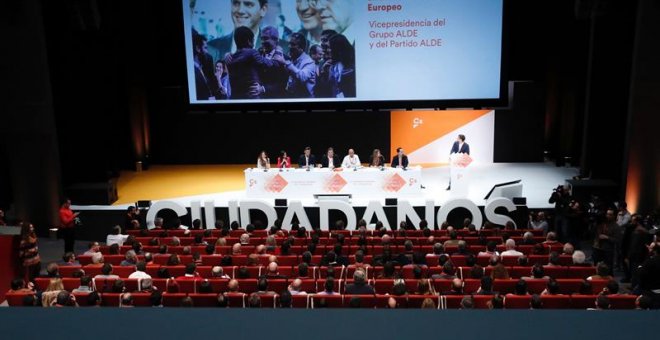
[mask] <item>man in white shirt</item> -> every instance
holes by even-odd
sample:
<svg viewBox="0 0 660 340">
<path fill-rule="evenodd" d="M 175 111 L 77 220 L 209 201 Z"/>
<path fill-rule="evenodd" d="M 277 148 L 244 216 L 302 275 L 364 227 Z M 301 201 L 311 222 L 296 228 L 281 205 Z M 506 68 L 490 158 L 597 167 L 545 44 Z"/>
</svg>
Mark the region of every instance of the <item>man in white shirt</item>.
<svg viewBox="0 0 660 340">
<path fill-rule="evenodd" d="M 146 272 L 146 263 L 143 261 L 138 261 L 136 265 L 136 271 L 134 272 L 129 275 L 129 279 L 151 279 L 152 277 L 148 274 Z"/>
<path fill-rule="evenodd" d="M 617 215 L 616 222 L 619 226 L 623 226 L 628 225 L 631 221 L 632 217 L 630 213 L 627 209 L 627 204 L 624 202 L 622 202 L 618 204 L 618 208 L 619 210 Z"/>
<path fill-rule="evenodd" d="M 72 293 L 88 293 L 92 292 L 91 285 L 91 278 L 88 276 L 83 276 L 80 278 L 80 282 L 81 282 L 79 287 L 72 290 Z"/>
<path fill-rule="evenodd" d="M 514 240 L 512 239 L 508 239 L 505 244 L 506 250 L 500 254 L 502 255 L 500 256 L 521 256 L 524 254 L 514 249 L 516 248 L 516 244 Z"/>
<path fill-rule="evenodd" d="M 100 246 L 98 242 L 91 242 L 89 245 L 89 249 L 82 255 L 89 256 L 90 256 L 100 251 Z"/>
<path fill-rule="evenodd" d="M 219 266 L 214 266 L 211 271 L 211 274 L 212 278 L 219 279 L 230 279 L 230 277 L 226 274 L 224 272 L 223 268 Z"/>
<path fill-rule="evenodd" d="M 121 234 L 121 227 L 117 224 L 113 229 L 113 234 L 108 235 L 106 240 L 106 244 L 107 246 L 111 246 L 113 244 L 117 244 L 121 247 L 128 237 L 130 235 L 125 235 Z"/>
<path fill-rule="evenodd" d="M 361 166 L 361 163 L 358 155 L 356 154 L 355 153 L 353 149 L 349 149 L 348 151 L 348 155 L 345 156 L 342 163 L 342 167 L 345 168 L 355 168 Z"/>
</svg>

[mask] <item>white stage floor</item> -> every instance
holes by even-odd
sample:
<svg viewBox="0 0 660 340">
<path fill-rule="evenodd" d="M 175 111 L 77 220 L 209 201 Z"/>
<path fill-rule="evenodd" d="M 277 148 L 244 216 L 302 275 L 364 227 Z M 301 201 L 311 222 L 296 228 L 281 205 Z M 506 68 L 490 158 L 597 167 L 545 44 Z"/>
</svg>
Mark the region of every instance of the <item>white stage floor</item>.
<svg viewBox="0 0 660 340">
<path fill-rule="evenodd" d="M 481 206 L 485 204 L 484 198 L 495 184 L 513 181 L 520 179 L 523 185 L 523 197 L 527 197 L 527 207 L 534 209 L 542 209 L 554 207 L 547 202 L 553 188 L 578 174 L 578 169 L 572 168 L 557 167 L 550 163 L 495 163 L 491 164 L 471 164 L 467 198 Z M 413 206 L 424 206 L 426 200 L 434 200 L 436 206 L 440 206 L 452 196 L 452 192 L 445 190 L 449 180 L 449 166 L 422 169 L 422 175 L 424 188 L 421 195 L 407 196 L 399 196 L 399 198 L 408 200 Z M 213 194 L 179 197 L 173 197 L 165 200 L 176 202 L 189 208 L 192 201 L 214 201 L 215 207 L 226 207 L 230 200 L 256 199 L 247 197 L 244 191 L 232 191 Z M 366 206 L 369 201 L 377 200 L 384 204 L 385 198 L 391 197 L 361 195 L 352 197 L 352 206 Z M 114 206 L 74 206 L 75 210 L 115 210 L 126 209 L 129 204 Z M 314 197 L 281 197 L 290 200 L 297 200 L 302 202 L 304 206 L 317 206 Z M 266 198 L 269 203 L 273 198 Z"/>
</svg>

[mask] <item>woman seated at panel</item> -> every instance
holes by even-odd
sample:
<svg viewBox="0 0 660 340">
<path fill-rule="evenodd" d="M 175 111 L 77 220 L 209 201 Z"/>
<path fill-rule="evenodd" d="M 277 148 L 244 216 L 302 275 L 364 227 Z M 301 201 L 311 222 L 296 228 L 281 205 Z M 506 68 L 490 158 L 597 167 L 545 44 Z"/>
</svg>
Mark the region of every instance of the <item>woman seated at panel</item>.
<svg viewBox="0 0 660 340">
<path fill-rule="evenodd" d="M 271 168 L 270 167 L 270 161 L 265 151 L 262 151 L 259 155 L 257 161 L 257 169 L 263 170 Z"/>
<path fill-rule="evenodd" d="M 380 167 L 384 166 L 385 162 L 384 158 L 379 149 L 374 149 L 371 156 L 369 161 L 370 167 Z"/>
<path fill-rule="evenodd" d="M 277 159 L 277 167 L 280 168 L 290 168 L 291 166 L 291 160 L 286 151 L 283 150 L 282 149 L 281 154 Z"/>
</svg>

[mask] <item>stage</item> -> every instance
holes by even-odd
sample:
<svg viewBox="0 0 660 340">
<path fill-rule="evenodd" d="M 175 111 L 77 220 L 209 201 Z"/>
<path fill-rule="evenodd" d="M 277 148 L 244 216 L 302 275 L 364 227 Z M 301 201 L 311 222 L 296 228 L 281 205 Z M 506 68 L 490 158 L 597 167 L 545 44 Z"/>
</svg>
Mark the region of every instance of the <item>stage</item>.
<svg viewBox="0 0 660 340">
<path fill-rule="evenodd" d="M 150 200 L 154 202 L 161 200 L 173 201 L 189 208 L 192 201 L 214 201 L 216 207 L 226 207 L 229 201 L 246 199 L 244 170 L 252 165 L 155 165 L 147 171 L 139 172 L 126 171 L 121 173 L 118 183 L 119 200 L 111 206 L 76 206 L 74 201 L 74 210 L 123 210 L 139 200 Z M 527 206 L 531 209 L 546 209 L 554 207 L 548 201 L 552 189 L 578 174 L 578 170 L 574 168 L 557 167 L 550 163 L 491 163 L 491 164 L 470 164 L 470 178 L 466 197 L 480 206 L 485 203 L 484 197 L 495 184 L 521 179 L 523 186 L 523 197 L 527 197 Z M 436 206 L 440 206 L 452 197 L 452 191 L 446 191 L 449 179 L 449 166 L 438 166 L 422 167 L 421 194 L 404 196 L 413 206 L 424 206 L 425 200 L 433 200 Z M 396 193 L 388 196 L 363 194 L 353 196 L 351 203 L 355 207 L 365 206 L 371 201 L 376 200 L 384 203 L 385 198 L 396 198 Z M 313 196 L 281 197 L 290 200 L 300 200 L 305 207 L 312 207 L 317 203 Z M 271 197 L 263 200 L 273 201 Z"/>
</svg>

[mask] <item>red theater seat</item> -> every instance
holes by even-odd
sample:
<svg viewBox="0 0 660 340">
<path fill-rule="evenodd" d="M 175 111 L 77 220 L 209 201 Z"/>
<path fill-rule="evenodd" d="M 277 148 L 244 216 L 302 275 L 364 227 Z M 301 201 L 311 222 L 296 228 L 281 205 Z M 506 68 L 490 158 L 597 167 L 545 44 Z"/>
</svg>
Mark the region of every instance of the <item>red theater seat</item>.
<svg viewBox="0 0 660 340">
<path fill-rule="evenodd" d="M 324 300 L 328 308 L 339 308 L 343 307 L 343 301 L 344 295 L 310 295 L 310 304 L 311 308 L 318 308 L 321 304 L 322 300 Z"/>
<path fill-rule="evenodd" d="M 479 279 L 465 279 L 464 282 L 464 290 L 463 288 L 464 293 L 468 294 L 472 294 L 474 293 L 480 288 L 481 284 L 481 280 Z"/>
<path fill-rule="evenodd" d="M 542 295 L 541 300 L 543 305 L 542 308 L 545 309 L 567 309 L 571 307 L 571 300 L 570 296 L 566 295 Z"/>
<path fill-rule="evenodd" d="M 85 307 L 89 306 L 88 301 L 88 297 L 90 293 L 73 293 L 74 297 L 75 297 L 76 301 L 80 307 Z"/>
<path fill-rule="evenodd" d="M 449 291 L 451 288 L 451 281 L 453 280 L 445 279 L 432 279 L 432 284 L 436 292 L 441 293 Z"/>
<path fill-rule="evenodd" d="M 122 293 L 102 293 L 101 296 L 101 306 L 106 307 L 118 307 L 120 306 L 121 296 Z"/>
<path fill-rule="evenodd" d="M 505 297 L 505 308 L 510 309 L 529 309 L 530 307 L 531 295 L 521 296 L 510 295 Z"/>
<path fill-rule="evenodd" d="M 574 309 L 581 309 L 594 308 L 597 295 L 583 295 L 575 294 L 571 296 L 571 307 Z"/>
<path fill-rule="evenodd" d="M 301 290 L 308 293 L 316 293 L 317 291 L 317 287 L 316 280 L 314 279 L 302 279 Z M 323 287 L 321 287 L 321 290 L 323 290 Z"/>
<path fill-rule="evenodd" d="M 394 281 L 394 279 L 378 279 L 374 280 L 374 287 L 376 294 L 393 294 L 392 290 Z"/>
<path fill-rule="evenodd" d="M 177 280 L 177 283 L 179 287 L 179 293 L 197 293 L 196 289 L 197 281 L 203 281 L 203 279 L 199 278 L 201 279 L 191 280 Z"/>
<path fill-rule="evenodd" d="M 280 293 L 285 290 L 287 290 L 288 286 L 289 283 L 287 279 L 268 279 L 268 289 L 275 292 L 279 294 Z"/>
<path fill-rule="evenodd" d="M 532 294 L 539 294 L 543 292 L 546 289 L 548 280 L 542 279 L 530 279 L 526 281 L 529 293 Z"/>
<path fill-rule="evenodd" d="M 187 295 L 192 298 L 194 307 L 217 307 L 218 303 L 218 294 L 213 293 L 209 294 L 199 294 L 194 293 L 192 294 Z"/>
<path fill-rule="evenodd" d="M 233 308 L 245 308 L 246 304 L 246 294 L 242 293 L 227 293 L 226 292 L 225 297 L 227 299 L 228 307 Z"/>
<path fill-rule="evenodd" d="M 114 266 L 113 269 L 113 274 L 117 275 L 121 278 L 127 278 L 135 271 L 135 267 L 133 266 Z"/>
<path fill-rule="evenodd" d="M 424 300 L 428 298 L 432 300 L 435 304 L 438 309 L 440 304 L 439 296 L 435 295 L 416 295 L 412 294 L 414 295 L 408 295 L 406 299 L 406 308 L 411 308 L 416 309 L 421 308 L 421 306 Z"/>
<path fill-rule="evenodd" d="M 474 307 L 476 309 L 488 309 L 488 302 L 494 297 L 490 295 L 475 295 L 474 297 L 473 295 Z"/>
<path fill-rule="evenodd" d="M 168 307 L 180 307 L 181 303 L 181 300 L 187 296 L 187 294 L 183 293 L 163 293 L 162 298 L 163 296 L 163 306 Z"/>
<path fill-rule="evenodd" d="M 584 279 L 596 274 L 596 268 L 594 267 L 569 267 L 567 270 L 566 274 L 566 278 Z"/>
<path fill-rule="evenodd" d="M 493 285 L 493 291 L 498 292 L 501 294 L 504 294 L 513 293 L 515 289 L 516 284 L 519 280 L 512 279 L 508 280 L 504 279 L 495 279 Z"/>
<path fill-rule="evenodd" d="M 82 270 L 82 266 L 60 266 L 59 269 L 59 273 L 61 277 L 65 278 L 69 278 L 73 277 L 73 273 L 78 270 Z"/>
<path fill-rule="evenodd" d="M 36 295 L 32 293 L 7 293 L 5 296 L 9 306 L 18 307 L 23 306 L 23 300 L 26 296 L 31 295 Z"/>
<path fill-rule="evenodd" d="M 274 294 L 262 294 L 261 296 L 260 294 L 261 304 L 261 308 L 276 308 L 279 296 L 280 295 Z"/>
<path fill-rule="evenodd" d="M 610 309 L 636 309 L 636 302 L 637 296 L 633 295 L 609 295 L 608 297 L 610 301 Z"/>
<path fill-rule="evenodd" d="M 139 307 L 151 307 L 152 305 L 150 298 L 151 297 L 151 293 L 132 293 L 133 303 L 134 306 Z"/>
<path fill-rule="evenodd" d="M 372 295 L 352 295 L 348 296 L 345 296 L 343 300 L 344 305 L 342 306 L 345 308 L 350 308 L 351 300 L 354 299 L 359 299 L 360 302 L 359 305 L 360 308 L 375 308 L 377 304 L 377 300 L 376 296 Z"/>
<path fill-rule="evenodd" d="M 249 294 L 257 291 L 257 279 L 238 279 L 239 285 L 239 290 L 244 293 Z"/>
<path fill-rule="evenodd" d="M 308 302 L 310 295 L 293 295 L 292 298 L 292 308 L 309 308 L 308 306 Z"/>
</svg>

